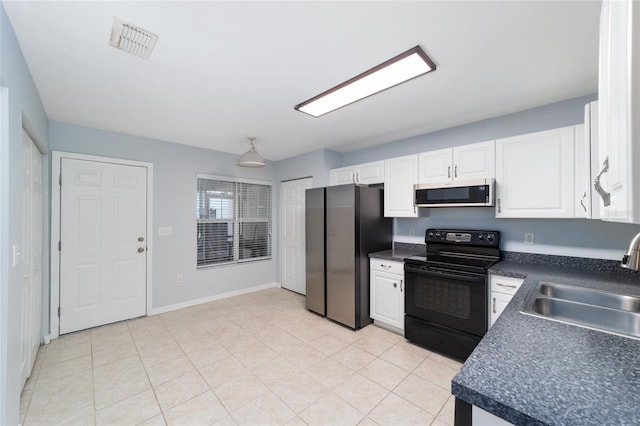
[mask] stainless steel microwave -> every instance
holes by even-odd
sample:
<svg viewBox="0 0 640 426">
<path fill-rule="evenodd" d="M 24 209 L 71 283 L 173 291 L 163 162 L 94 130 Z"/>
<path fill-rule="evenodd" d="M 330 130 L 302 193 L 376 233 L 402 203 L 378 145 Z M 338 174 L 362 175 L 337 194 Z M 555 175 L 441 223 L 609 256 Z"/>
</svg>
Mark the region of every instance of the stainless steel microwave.
<svg viewBox="0 0 640 426">
<path fill-rule="evenodd" d="M 488 178 L 486 179 L 460 181 L 445 183 L 440 183 L 420 184 L 414 185 L 414 204 L 419 207 L 452 207 L 475 206 L 494 206 L 494 178 Z"/>
</svg>

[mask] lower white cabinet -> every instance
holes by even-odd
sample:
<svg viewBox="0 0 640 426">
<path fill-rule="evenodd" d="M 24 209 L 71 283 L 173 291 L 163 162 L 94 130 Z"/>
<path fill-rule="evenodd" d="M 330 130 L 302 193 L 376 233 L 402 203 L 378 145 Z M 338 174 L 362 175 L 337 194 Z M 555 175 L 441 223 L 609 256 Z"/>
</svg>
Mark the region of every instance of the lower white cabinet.
<svg viewBox="0 0 640 426">
<path fill-rule="evenodd" d="M 478 407 L 479 406 L 472 405 L 472 426 L 511 426 L 511 423 L 488 412 Z"/>
<path fill-rule="evenodd" d="M 374 258 L 370 258 L 370 317 L 377 322 L 385 324 L 401 331 L 404 331 L 404 262 L 390 261 Z"/>
<path fill-rule="evenodd" d="M 513 296 L 522 284 L 524 280 L 519 278 L 508 277 L 496 275 L 490 275 L 489 279 L 490 283 L 490 290 L 489 323 L 490 327 L 492 326 L 511 300 Z"/>
</svg>

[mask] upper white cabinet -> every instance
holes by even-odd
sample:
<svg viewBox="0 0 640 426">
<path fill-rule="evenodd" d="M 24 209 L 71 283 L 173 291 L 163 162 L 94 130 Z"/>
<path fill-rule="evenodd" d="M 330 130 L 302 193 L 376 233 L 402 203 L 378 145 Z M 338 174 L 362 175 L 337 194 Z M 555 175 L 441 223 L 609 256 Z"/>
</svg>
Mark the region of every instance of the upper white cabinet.
<svg viewBox="0 0 640 426">
<path fill-rule="evenodd" d="M 589 125 L 586 121 L 585 124 L 575 125 L 575 158 L 574 169 L 575 173 L 574 200 L 574 210 L 576 218 L 592 218 L 591 197 L 591 179 L 589 135 L 587 133 Z"/>
<path fill-rule="evenodd" d="M 593 187 L 593 181 L 597 174 L 600 166 L 598 158 L 598 101 L 594 101 L 585 105 L 585 118 L 584 125 L 576 125 L 576 132 L 575 157 L 575 190 L 574 205 L 576 218 L 583 218 L 600 219 L 600 199 Z"/>
<path fill-rule="evenodd" d="M 567 218 L 574 217 L 574 158 L 575 126 L 561 128 L 496 140 L 496 218 Z"/>
<path fill-rule="evenodd" d="M 355 183 L 358 184 L 376 184 L 384 182 L 384 161 L 376 161 L 347 167 L 332 169 L 330 172 L 330 186 Z"/>
<path fill-rule="evenodd" d="M 600 28 L 599 97 L 599 146 L 598 153 L 600 168 L 594 179 L 594 190 L 599 193 L 593 196 L 600 199 L 602 219 L 623 222 L 640 223 L 640 194 L 638 190 L 640 183 L 640 2 L 630 0 L 604 0 L 602 4 Z"/>
<path fill-rule="evenodd" d="M 418 183 L 418 155 L 409 155 L 385 160 L 385 180 L 384 203 L 384 213 L 385 217 L 418 217 L 417 207 L 414 204 L 414 184 Z"/>
<path fill-rule="evenodd" d="M 452 180 L 452 171 L 453 156 L 452 147 L 444 149 L 421 153 L 418 155 L 419 167 L 419 183 L 446 182 Z"/>
<path fill-rule="evenodd" d="M 495 173 L 495 145 L 494 141 L 489 141 L 422 153 L 418 155 L 419 167 L 419 175 L 418 179 L 419 183 L 447 182 L 459 180 L 490 178 L 494 177 Z"/>
</svg>

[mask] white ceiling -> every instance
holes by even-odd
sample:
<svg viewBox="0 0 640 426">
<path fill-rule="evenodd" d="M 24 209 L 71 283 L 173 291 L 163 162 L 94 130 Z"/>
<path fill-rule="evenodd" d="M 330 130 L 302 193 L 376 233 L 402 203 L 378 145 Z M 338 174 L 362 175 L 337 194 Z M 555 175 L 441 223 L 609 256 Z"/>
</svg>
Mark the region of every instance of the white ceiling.
<svg viewBox="0 0 640 426">
<path fill-rule="evenodd" d="M 597 82 L 598 28 L 600 1 L 511 1 L 269 2 L 185 2 L 3 1 L 50 119 L 75 124 L 240 154 L 247 149 L 246 136 L 255 136 L 258 151 L 268 160 L 277 160 L 324 147 L 345 152 L 596 92 Z M 316 119 L 294 110 L 293 106 L 418 44 L 422 46 L 438 66 L 436 71 Z M 108 46 L 114 16 L 160 35 L 148 61 Z"/>
</svg>

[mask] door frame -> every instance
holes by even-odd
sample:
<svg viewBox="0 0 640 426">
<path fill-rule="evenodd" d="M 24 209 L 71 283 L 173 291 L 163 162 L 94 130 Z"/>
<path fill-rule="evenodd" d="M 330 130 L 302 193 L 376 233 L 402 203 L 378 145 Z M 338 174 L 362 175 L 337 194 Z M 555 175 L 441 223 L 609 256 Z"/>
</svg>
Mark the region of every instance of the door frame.
<svg viewBox="0 0 640 426">
<path fill-rule="evenodd" d="M 58 249 L 58 243 L 60 239 L 60 208 L 61 188 L 59 184 L 59 178 L 61 171 L 61 159 L 66 158 L 141 167 L 147 168 L 147 201 L 146 205 L 147 235 L 146 289 L 146 316 L 152 311 L 152 260 L 153 226 L 152 222 L 153 192 L 153 163 L 82 154 L 57 151 L 53 151 L 51 169 L 51 238 L 50 245 L 51 260 L 50 267 L 51 271 L 50 300 L 50 322 L 49 331 L 51 340 L 58 338 L 60 328 L 58 310 L 60 306 L 60 253 Z"/>
<path fill-rule="evenodd" d="M 279 266 L 280 270 L 279 285 L 280 288 L 286 288 L 282 286 L 284 271 L 284 234 L 285 230 L 284 215 L 284 197 L 283 184 L 294 181 L 298 181 L 303 180 L 310 179 L 311 183 L 311 188 L 313 188 L 313 175 L 283 180 L 280 181 L 280 198 L 279 202 L 280 212 L 279 218 L 280 226 L 279 242 L 280 258 Z"/>
</svg>

